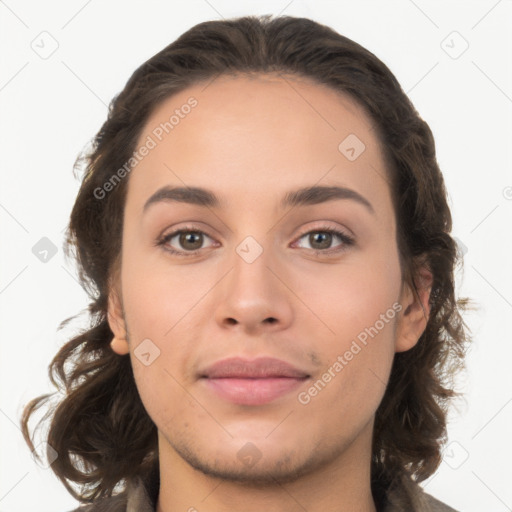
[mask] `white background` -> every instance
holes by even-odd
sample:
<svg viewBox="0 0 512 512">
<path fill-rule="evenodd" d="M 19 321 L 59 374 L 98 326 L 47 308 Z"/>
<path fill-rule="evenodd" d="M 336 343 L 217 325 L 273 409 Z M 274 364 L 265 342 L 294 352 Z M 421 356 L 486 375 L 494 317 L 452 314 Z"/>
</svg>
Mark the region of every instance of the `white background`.
<svg viewBox="0 0 512 512">
<path fill-rule="evenodd" d="M 221 0 L 110 2 L 75 0 L 47 2 L 0 0 L 0 32 L 1 50 L 0 77 L 1 170 L 0 213 L 2 244 L 0 254 L 1 353 L 0 454 L 0 512 L 28 511 L 53 512 L 70 510 L 77 505 L 50 470 L 35 465 L 19 431 L 19 418 L 24 404 L 33 397 L 51 390 L 46 369 L 53 355 L 70 336 L 72 331 L 56 332 L 60 322 L 87 307 L 86 295 L 77 283 L 73 263 L 64 260 L 62 250 L 63 234 L 79 185 L 72 172 L 75 157 L 105 121 L 109 100 L 120 91 L 134 69 L 193 25 L 206 20 L 267 13 L 309 17 L 331 27 L 368 48 L 389 66 L 423 118 L 429 123 L 436 139 L 438 159 L 446 180 L 454 221 L 454 234 L 465 245 L 464 270 L 457 275 L 460 296 L 471 296 L 479 308 L 465 317 L 474 334 L 474 343 L 468 358 L 468 370 L 458 385 L 466 394 L 451 418 L 448 449 L 437 473 L 424 484 L 426 490 L 460 511 L 512 511 L 511 461 L 512 392 L 510 367 L 512 344 L 508 322 L 512 315 L 512 156 L 512 4 L 511 0 L 453 1 L 401 0 L 391 1 L 236 1 Z M 59 252 L 44 264 L 32 252 L 32 248 L 42 237 L 49 237 Z M 46 49 L 58 44 L 56 51 L 44 60 L 31 48 L 44 45 Z M 470 46 L 459 58 L 451 58 L 464 47 L 461 35 Z"/>
</svg>

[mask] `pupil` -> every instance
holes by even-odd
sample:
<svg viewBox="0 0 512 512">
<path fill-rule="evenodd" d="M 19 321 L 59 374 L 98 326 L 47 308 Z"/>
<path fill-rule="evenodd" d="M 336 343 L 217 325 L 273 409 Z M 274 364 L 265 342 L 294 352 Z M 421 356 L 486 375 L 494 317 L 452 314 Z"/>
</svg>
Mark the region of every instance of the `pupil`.
<svg viewBox="0 0 512 512">
<path fill-rule="evenodd" d="M 313 243 L 317 243 L 314 239 L 319 237 L 321 239 L 320 242 L 321 247 L 317 247 L 320 248 L 329 248 L 332 235 L 333 234 L 327 233 L 316 233 L 318 234 L 311 235 L 310 238 L 310 244 L 313 240 Z"/>
<path fill-rule="evenodd" d="M 192 247 L 188 246 L 189 249 L 196 249 L 201 247 L 201 238 L 199 233 L 194 233 L 188 232 L 190 233 L 183 233 L 180 238 L 180 242 L 182 246 L 187 247 L 187 244 L 191 243 Z M 196 238 L 195 243 L 194 241 L 194 237 Z"/>
</svg>

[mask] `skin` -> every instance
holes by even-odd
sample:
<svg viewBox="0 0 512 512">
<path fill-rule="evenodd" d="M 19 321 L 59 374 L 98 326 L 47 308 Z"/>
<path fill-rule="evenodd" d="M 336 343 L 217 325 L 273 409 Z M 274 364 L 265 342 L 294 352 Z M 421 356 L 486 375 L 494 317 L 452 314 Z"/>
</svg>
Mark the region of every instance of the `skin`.
<svg viewBox="0 0 512 512">
<path fill-rule="evenodd" d="M 121 355 L 130 354 L 136 382 L 144 406 L 158 428 L 161 484 L 157 512 L 186 510 L 213 511 L 375 511 L 370 485 L 371 438 L 376 410 L 382 399 L 395 352 L 412 349 L 427 325 L 430 276 L 427 271 L 417 297 L 402 280 L 396 241 L 396 222 L 381 148 L 369 117 L 350 97 L 294 76 L 261 75 L 216 78 L 208 87 L 199 83 L 166 100 L 152 114 L 139 138 L 140 144 L 193 95 L 199 103 L 130 173 L 125 210 L 121 265 L 109 297 L 109 323 L 115 335 L 111 349 Z M 299 389 L 262 406 L 235 405 L 213 394 L 196 375 L 199 369 L 230 356 L 272 356 L 286 361 L 312 375 Z M 371 326 L 396 302 L 403 307 L 306 406 L 298 402 L 297 393 L 309 389 L 365 329 Z M 280 209 L 279 203 L 287 191 L 311 185 L 342 186 L 355 190 L 371 203 L 374 213 L 352 199 L 338 199 L 319 204 Z M 224 204 L 219 208 L 164 201 L 152 205 L 143 213 L 144 202 L 164 185 L 204 187 L 214 192 Z M 182 258 L 167 252 L 155 242 L 163 235 L 191 226 L 204 234 L 198 254 Z M 337 147 L 350 134 L 355 134 L 367 147 L 355 161 L 349 161 Z M 327 250 L 313 235 L 330 227 L 354 237 L 354 245 L 347 246 L 334 235 Z M 161 354 L 147 367 L 133 352 L 148 337 Z M 264 251 L 250 264 L 235 250 L 250 235 Z M 236 455 L 247 443 L 261 458 L 250 468 Z M 185 253 L 195 246 L 175 236 L 167 245 Z M 331 249 L 344 249 L 326 256 L 319 253 Z"/>
</svg>

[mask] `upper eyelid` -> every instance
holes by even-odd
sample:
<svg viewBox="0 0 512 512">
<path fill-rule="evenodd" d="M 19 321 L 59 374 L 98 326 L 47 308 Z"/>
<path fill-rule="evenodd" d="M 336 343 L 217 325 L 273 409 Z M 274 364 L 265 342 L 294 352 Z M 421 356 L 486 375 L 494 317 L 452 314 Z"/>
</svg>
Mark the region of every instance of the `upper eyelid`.
<svg viewBox="0 0 512 512">
<path fill-rule="evenodd" d="M 327 223 L 316 227 L 308 228 L 301 230 L 298 236 L 299 238 L 303 236 L 312 232 L 333 231 L 337 231 L 349 237 L 353 238 L 354 236 L 352 232 L 348 228 L 344 228 Z"/>
<path fill-rule="evenodd" d="M 333 230 L 342 232 L 347 231 L 346 235 L 351 237 L 355 236 L 349 228 L 336 226 L 329 224 L 329 221 L 325 221 L 326 223 L 316 227 L 310 227 L 300 231 L 296 236 L 300 237 L 311 232 L 317 231 L 328 230 Z M 182 232 L 198 232 L 206 235 L 211 238 L 216 238 L 209 234 L 207 229 L 202 228 L 198 226 L 186 225 L 175 229 L 171 229 L 167 234 L 165 229 L 162 234 L 159 238 L 166 237 L 172 235 L 174 236 Z"/>
</svg>

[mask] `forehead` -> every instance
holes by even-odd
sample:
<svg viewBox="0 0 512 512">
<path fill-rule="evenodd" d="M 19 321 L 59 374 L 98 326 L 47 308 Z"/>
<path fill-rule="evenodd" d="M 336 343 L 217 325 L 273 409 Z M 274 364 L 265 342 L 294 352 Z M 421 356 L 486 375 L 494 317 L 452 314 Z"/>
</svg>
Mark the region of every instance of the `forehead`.
<svg viewBox="0 0 512 512">
<path fill-rule="evenodd" d="M 139 138 L 138 147 L 149 142 L 152 147 L 131 173 L 128 197 L 146 198 L 162 185 L 201 186 L 211 189 L 220 197 L 243 192 L 247 201 L 269 195 L 269 188 L 288 190 L 290 182 L 297 186 L 309 186 L 320 182 L 324 185 L 353 185 L 374 195 L 376 187 L 386 186 L 385 171 L 381 148 L 371 119 L 355 100 L 324 85 L 316 84 L 310 80 L 288 75 L 263 74 L 251 76 L 222 76 L 208 82 L 195 84 L 167 99 L 158 106 L 147 121 Z"/>
</svg>

